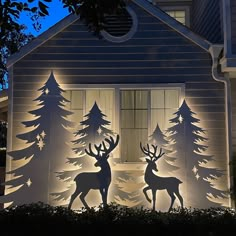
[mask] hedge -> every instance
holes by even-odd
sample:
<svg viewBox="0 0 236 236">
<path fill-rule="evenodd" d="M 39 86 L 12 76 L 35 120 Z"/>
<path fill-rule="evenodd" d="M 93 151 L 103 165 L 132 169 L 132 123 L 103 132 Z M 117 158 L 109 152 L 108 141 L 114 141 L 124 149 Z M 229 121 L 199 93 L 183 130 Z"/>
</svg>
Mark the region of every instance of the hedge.
<svg viewBox="0 0 236 236">
<path fill-rule="evenodd" d="M 117 235 L 121 236 L 126 235 L 141 235 L 151 233 L 157 235 L 210 235 L 235 235 L 236 229 L 236 215 L 235 210 L 227 208 L 191 209 L 174 209 L 171 213 L 153 211 L 142 208 L 129 208 L 120 206 L 115 204 L 111 204 L 106 207 L 99 206 L 97 209 L 93 208 L 88 210 L 82 209 L 78 211 L 69 210 L 64 207 L 55 207 L 41 203 L 24 205 L 13 207 L 0 210 L 0 235 L 67 235 L 71 234 L 76 235 L 92 235 L 96 234 L 103 235 Z"/>
</svg>

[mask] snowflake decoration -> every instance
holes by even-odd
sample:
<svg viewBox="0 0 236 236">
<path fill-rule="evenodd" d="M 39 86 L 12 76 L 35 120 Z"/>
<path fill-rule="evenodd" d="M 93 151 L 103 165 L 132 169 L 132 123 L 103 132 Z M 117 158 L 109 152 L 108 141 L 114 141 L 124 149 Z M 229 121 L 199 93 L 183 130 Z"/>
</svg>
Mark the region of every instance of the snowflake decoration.
<svg viewBox="0 0 236 236">
<path fill-rule="evenodd" d="M 179 118 L 179 122 L 182 123 L 183 122 L 183 118 L 180 114 Z"/>
<path fill-rule="evenodd" d="M 191 170 L 195 173 L 193 174 L 196 174 L 198 170 L 195 165 L 194 168 Z"/>
<path fill-rule="evenodd" d="M 199 174 L 196 174 L 195 176 L 197 180 L 200 178 Z"/>
<path fill-rule="evenodd" d="M 30 178 L 29 178 L 26 183 L 29 188 L 32 184 L 32 182 Z"/>
<path fill-rule="evenodd" d="M 42 139 L 44 139 L 46 135 L 45 131 L 42 131 L 40 135 L 41 135 Z"/>
<path fill-rule="evenodd" d="M 102 131 L 101 127 L 99 127 L 99 129 L 97 131 L 100 136 L 102 132 Z"/>
<path fill-rule="evenodd" d="M 41 151 L 45 145 L 45 144 L 42 139 L 40 139 L 37 144 L 40 150 Z"/>
</svg>

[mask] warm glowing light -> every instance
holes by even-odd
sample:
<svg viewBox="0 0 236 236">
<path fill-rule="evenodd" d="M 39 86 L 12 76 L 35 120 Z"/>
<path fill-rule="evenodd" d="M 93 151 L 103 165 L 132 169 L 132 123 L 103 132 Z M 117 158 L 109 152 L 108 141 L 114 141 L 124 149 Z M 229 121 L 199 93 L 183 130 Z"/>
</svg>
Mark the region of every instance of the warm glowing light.
<svg viewBox="0 0 236 236">
<path fill-rule="evenodd" d="M 45 131 L 42 131 L 41 133 L 41 137 L 44 139 L 46 135 Z"/>
<path fill-rule="evenodd" d="M 198 174 L 195 176 L 197 180 L 200 178 L 199 174 Z"/>
<path fill-rule="evenodd" d="M 30 178 L 29 178 L 27 182 L 26 183 L 29 188 L 32 184 L 32 182 Z"/>
<path fill-rule="evenodd" d="M 182 123 L 183 122 L 183 118 L 180 114 L 179 118 L 179 122 Z"/>
<path fill-rule="evenodd" d="M 45 94 L 48 94 L 49 93 L 49 89 L 48 88 L 45 90 Z"/>
<path fill-rule="evenodd" d="M 193 174 L 196 174 L 198 170 L 195 165 L 194 168 L 191 170 L 195 173 Z"/>
<path fill-rule="evenodd" d="M 45 145 L 45 144 L 41 138 L 37 144 L 40 150 L 41 151 Z"/>
<path fill-rule="evenodd" d="M 101 127 L 99 127 L 99 129 L 97 131 L 99 135 L 102 133 Z"/>
</svg>

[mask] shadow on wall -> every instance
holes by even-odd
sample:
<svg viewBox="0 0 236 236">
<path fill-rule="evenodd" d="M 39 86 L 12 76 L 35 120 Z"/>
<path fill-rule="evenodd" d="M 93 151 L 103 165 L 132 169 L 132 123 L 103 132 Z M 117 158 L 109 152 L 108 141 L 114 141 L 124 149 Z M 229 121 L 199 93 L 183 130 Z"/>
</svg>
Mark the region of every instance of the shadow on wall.
<svg viewBox="0 0 236 236">
<path fill-rule="evenodd" d="M 3 121 L 0 121 L 0 192 L 0 196 L 4 194 L 4 186 L 1 185 L 1 184 L 5 182 L 5 175 L 6 157 L 6 149 L 7 127 L 7 123 Z M 2 206 L 4 205 L 0 204 L 0 209 L 4 207 Z"/>
</svg>

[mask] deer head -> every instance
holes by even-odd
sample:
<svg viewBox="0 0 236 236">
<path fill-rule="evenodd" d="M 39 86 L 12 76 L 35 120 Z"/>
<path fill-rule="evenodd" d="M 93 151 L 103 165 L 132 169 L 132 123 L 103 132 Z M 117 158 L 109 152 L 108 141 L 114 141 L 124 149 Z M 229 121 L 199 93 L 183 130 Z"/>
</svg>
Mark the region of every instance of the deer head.
<svg viewBox="0 0 236 236">
<path fill-rule="evenodd" d="M 117 135 L 116 138 L 115 142 L 114 139 L 111 135 L 109 138 L 105 138 L 105 139 L 102 143 L 98 145 L 94 145 L 95 150 L 96 148 L 96 153 L 92 150 L 91 143 L 89 143 L 89 150 L 85 149 L 86 154 L 87 154 L 92 157 L 94 157 L 97 161 L 95 164 L 96 167 L 100 166 L 104 163 L 108 161 L 107 160 L 109 157 L 109 155 L 114 149 L 118 144 L 119 140 L 119 135 Z"/>
<path fill-rule="evenodd" d="M 143 147 L 141 141 L 140 143 L 140 147 L 143 153 L 151 159 L 145 158 L 147 159 L 145 159 L 148 164 L 151 168 L 152 169 L 156 171 L 158 171 L 156 164 L 156 161 L 160 158 L 166 153 L 162 152 L 162 148 L 161 147 L 159 153 L 157 156 L 157 152 L 158 146 L 152 145 L 151 145 L 153 149 L 153 150 L 152 152 L 148 143 L 146 147 Z"/>
</svg>

